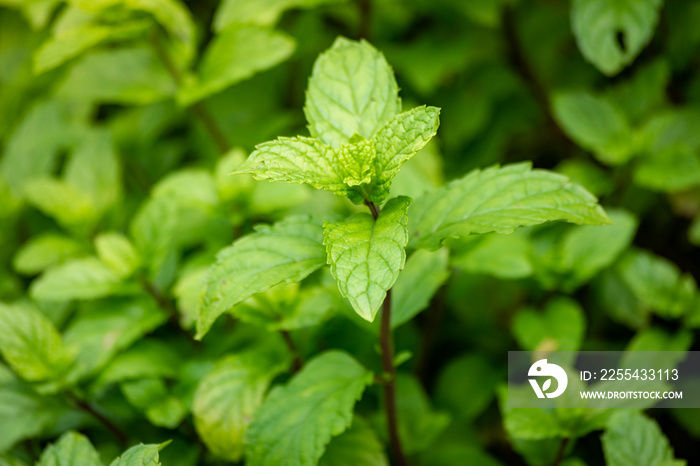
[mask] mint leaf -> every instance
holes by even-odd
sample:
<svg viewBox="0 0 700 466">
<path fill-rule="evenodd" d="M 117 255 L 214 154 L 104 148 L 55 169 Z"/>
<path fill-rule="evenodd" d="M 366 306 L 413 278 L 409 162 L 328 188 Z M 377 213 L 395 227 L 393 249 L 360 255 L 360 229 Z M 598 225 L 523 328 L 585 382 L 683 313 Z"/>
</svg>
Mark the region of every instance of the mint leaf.
<svg viewBox="0 0 700 466">
<path fill-rule="evenodd" d="M 22 378 L 30 382 L 61 381 L 73 362 L 73 354 L 64 344 L 60 334 L 51 321 L 30 304 L 21 304 L 7 305 L 0 302 L 0 353 L 3 357 Z"/>
<path fill-rule="evenodd" d="M 99 455 L 88 438 L 81 434 L 73 431 L 68 431 L 61 436 L 56 443 L 51 444 L 43 451 L 37 466 L 102 466 Z"/>
<path fill-rule="evenodd" d="M 687 190 L 696 186 L 700 185 L 700 157 L 696 150 L 686 146 L 680 145 L 671 147 L 640 158 L 634 170 L 633 177 L 635 184 L 652 190 L 673 193 Z"/>
<path fill-rule="evenodd" d="M 209 45 L 198 68 L 196 77 L 187 83 L 185 87 L 178 96 L 179 102 L 184 105 L 189 105 L 208 96 L 220 91 L 257 73 L 272 67 L 287 59 L 292 53 L 296 45 L 294 39 L 284 33 L 266 28 L 245 25 L 229 27 L 216 36 Z"/>
<path fill-rule="evenodd" d="M 94 203 L 87 193 L 83 192 L 71 184 L 66 182 L 47 177 L 40 177 L 29 181 L 25 186 L 25 194 L 29 202 L 46 215 L 55 218 L 57 222 L 69 229 L 79 229 L 93 222 L 96 218 L 97 214 Z"/>
<path fill-rule="evenodd" d="M 206 290 L 202 296 L 198 313 L 196 338 L 200 339 L 206 334 L 216 318 L 239 302 L 274 285 L 299 281 L 325 264 L 325 256 L 321 224 L 309 217 L 296 217 L 279 222 L 272 226 L 259 226 L 255 233 L 235 241 L 233 245 L 220 251 L 217 256 L 217 261 L 209 270 L 205 279 Z"/>
<path fill-rule="evenodd" d="M 609 76 L 615 75 L 624 67 L 631 63 L 651 39 L 659 17 L 659 11 L 663 2 L 662 0 L 574 0 L 571 7 L 571 24 L 579 48 L 585 58 L 596 66 L 600 71 Z"/>
<path fill-rule="evenodd" d="M 455 253 L 452 261 L 455 267 L 473 274 L 485 274 L 504 279 L 518 279 L 530 276 L 533 272 L 533 259 L 531 255 L 531 246 L 526 236 L 517 234 L 503 235 L 493 233 L 463 238 L 455 247 Z"/>
<path fill-rule="evenodd" d="M 119 457 L 114 460 L 109 466 L 161 466 L 159 459 L 159 451 L 166 447 L 171 442 L 169 441 L 159 444 L 146 444 L 148 445 L 140 444 L 130 448 Z"/>
<path fill-rule="evenodd" d="M 281 14 L 286 10 L 292 8 L 311 8 L 325 4 L 332 3 L 340 3 L 345 0 L 268 0 L 262 2 L 258 0 L 223 0 L 218 8 L 214 18 L 214 28 L 217 32 L 222 30 L 233 24 L 253 24 L 263 26 L 272 26 L 277 22 Z"/>
<path fill-rule="evenodd" d="M 308 361 L 301 371 L 286 385 L 274 388 L 257 412 L 246 433 L 246 464 L 252 466 L 291 463 L 301 466 L 313 466 L 318 462 L 331 438 L 344 432 L 351 423 L 354 404 L 361 396 L 364 390 L 373 381 L 373 375 L 347 354 L 339 351 L 328 351 Z"/>
<path fill-rule="evenodd" d="M 66 259 L 81 255 L 87 250 L 81 243 L 69 237 L 52 233 L 47 233 L 42 235 L 38 235 L 31 238 L 18 250 L 13 259 L 13 267 L 20 273 L 27 275 L 32 275 L 41 272 L 47 268 Z"/>
<path fill-rule="evenodd" d="M 366 41 L 355 42 L 341 37 L 336 40 L 331 48 L 319 56 L 315 63 L 309 83 L 304 111 L 308 122 L 311 135 L 332 146 L 337 147 L 347 142 L 355 133 L 369 140 L 400 111 L 401 105 L 398 95 L 398 88 L 393 73 L 384 56 Z"/>
<path fill-rule="evenodd" d="M 439 108 L 422 106 L 396 116 L 379 130 L 374 138 L 376 147 L 377 156 L 375 160 L 375 168 L 377 188 L 378 192 L 368 199 L 376 203 L 383 201 L 388 192 L 389 184 L 404 163 L 414 156 L 416 152 L 425 146 L 436 133 L 439 125 Z"/>
<path fill-rule="evenodd" d="M 172 429 L 176 428 L 182 421 L 187 414 L 188 410 L 182 399 L 171 393 L 163 380 L 149 376 L 143 379 L 128 381 L 122 383 L 120 387 L 122 392 L 129 403 L 143 412 L 150 423 L 156 426 Z"/>
<path fill-rule="evenodd" d="M 390 466 L 383 447 L 376 434 L 369 424 L 359 416 L 354 416 L 351 427 L 347 431 L 332 439 L 325 451 L 318 464 L 320 466 L 345 466 L 351 464 L 357 466 Z"/>
<path fill-rule="evenodd" d="M 634 154 L 635 144 L 632 131 L 622 111 L 608 99 L 585 92 L 568 92 L 555 94 L 552 99 L 552 109 L 556 120 L 569 137 L 582 147 L 593 152 L 596 157 L 602 162 L 609 165 L 617 165 L 627 162 Z"/>
<path fill-rule="evenodd" d="M 37 279 L 31 284 L 30 293 L 33 299 L 51 301 L 67 301 L 73 299 L 94 299 L 108 296 L 117 290 L 121 282 L 121 278 L 95 256 L 81 259 L 74 259 L 48 269 Z"/>
<path fill-rule="evenodd" d="M 269 385 L 274 377 L 288 368 L 289 360 L 285 352 L 267 350 L 267 348 L 226 357 L 201 381 L 194 396 L 192 408 L 195 426 L 200 436 L 210 450 L 216 455 L 230 461 L 239 461 L 243 455 L 245 431 L 262 402 Z"/>
<path fill-rule="evenodd" d="M 529 351 L 577 351 L 583 341 L 586 325 L 585 315 L 576 301 L 563 297 L 559 297 L 550 301 L 542 312 L 538 312 L 533 309 L 524 309 L 517 313 L 512 323 L 514 336 L 522 350 Z"/>
<path fill-rule="evenodd" d="M 622 410 L 614 414 L 608 422 L 606 430 L 601 438 L 607 466 L 683 466 L 687 462 L 674 459 L 673 450 L 668 440 L 655 421 L 638 412 Z"/>
<path fill-rule="evenodd" d="M 448 264 L 448 253 L 446 249 L 434 252 L 420 250 L 412 254 L 406 263 L 405 269 L 401 273 L 392 288 L 392 302 L 391 325 L 393 329 L 410 320 L 421 311 L 427 308 L 433 296 L 447 279 L 449 275 Z"/>
<path fill-rule="evenodd" d="M 361 213 L 355 214 L 342 222 L 324 224 L 324 241 L 327 251 L 328 262 L 331 266 L 331 271 L 338 284 L 341 294 L 348 298 L 355 311 L 366 320 L 373 321 L 385 297 L 387 291 L 392 287 L 404 265 L 406 256 L 404 248 L 408 240 L 406 227 L 407 219 L 407 209 L 411 202 L 410 198 L 403 196 L 389 200 L 376 221 L 369 214 Z"/>
<path fill-rule="evenodd" d="M 427 194 L 417 200 L 411 211 L 411 241 L 408 247 L 417 248 L 437 249 L 445 239 L 489 232 L 510 233 L 522 226 L 529 226 L 555 220 L 564 220 L 579 224 L 608 224 L 609 220 L 593 195 L 578 185 L 572 183 L 564 176 L 544 170 L 532 169 L 530 163 L 520 163 L 500 167 L 496 166 L 481 170 L 476 170 L 436 191 Z"/>
<path fill-rule="evenodd" d="M 195 26 L 189 11 L 185 5 L 180 0 L 131 0 L 126 4 L 131 8 L 141 10 L 151 14 L 155 19 L 168 33 L 173 40 L 169 42 L 173 50 L 173 55 L 185 64 L 190 62 L 195 52 L 196 42 L 195 44 L 196 35 Z"/>
<path fill-rule="evenodd" d="M 140 259 L 136 251 L 129 240 L 123 234 L 112 232 L 110 233 L 102 233 L 95 238 L 95 245 L 98 257 L 106 265 L 117 275 L 122 278 L 130 276 L 137 268 L 140 264 Z"/>
</svg>

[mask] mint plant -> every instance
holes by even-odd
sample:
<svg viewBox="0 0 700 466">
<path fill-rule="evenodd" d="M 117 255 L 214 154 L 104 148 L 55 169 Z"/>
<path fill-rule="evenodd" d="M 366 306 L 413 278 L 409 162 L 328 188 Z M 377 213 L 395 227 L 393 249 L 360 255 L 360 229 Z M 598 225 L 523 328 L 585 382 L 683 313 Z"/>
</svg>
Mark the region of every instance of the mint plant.
<svg viewBox="0 0 700 466">
<path fill-rule="evenodd" d="M 406 262 L 406 250 L 438 249 L 446 239 L 487 232 L 512 233 L 516 228 L 556 220 L 598 225 L 610 222 L 592 194 L 558 174 L 533 169 L 527 164 L 517 164 L 474 172 L 416 200 L 403 196 L 389 198 L 392 178 L 436 133 L 439 123 L 439 108 L 422 106 L 403 113 L 393 72 L 382 54 L 365 41 L 355 42 L 340 37 L 316 62 L 309 82 L 305 112 L 311 137 L 282 138 L 261 144 L 233 174 L 252 174 L 256 179 L 308 184 L 365 205 L 370 213 L 356 213 L 344 219 L 290 218 L 240 239 L 217 255 L 217 262 L 205 276 L 206 289 L 198 309 L 197 338 L 203 338 L 217 317 L 244 300 L 275 285 L 297 282 L 327 264 L 341 294 L 361 318 L 372 322 L 381 309 L 380 344 L 383 373 L 375 375 L 383 390 L 388 436 L 394 462 L 407 465 L 398 428 L 396 401 L 396 365 L 392 336 L 392 288 Z M 246 457 L 249 464 L 277 464 L 286 458 L 303 465 L 316 464 L 329 440 L 350 426 L 354 402 L 373 379 L 373 375 L 344 353 L 325 352 L 306 364 L 287 387 L 275 389 L 255 414 L 246 434 L 249 447 Z"/>
</svg>

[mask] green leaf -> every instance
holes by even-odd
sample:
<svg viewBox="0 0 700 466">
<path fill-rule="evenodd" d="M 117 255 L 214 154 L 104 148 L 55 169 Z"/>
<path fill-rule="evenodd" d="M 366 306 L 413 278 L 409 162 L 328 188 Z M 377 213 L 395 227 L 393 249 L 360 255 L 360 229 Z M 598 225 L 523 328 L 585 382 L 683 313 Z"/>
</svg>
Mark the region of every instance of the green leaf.
<svg viewBox="0 0 700 466">
<path fill-rule="evenodd" d="M 64 340 L 66 344 L 79 349 L 74 376 L 83 377 L 93 373 L 104 365 L 120 351 L 166 322 L 168 317 L 165 311 L 158 307 L 152 298 L 145 297 L 130 299 L 112 299 L 85 306 L 71 321 L 64 333 Z"/>
<path fill-rule="evenodd" d="M 564 429 L 560 426 L 560 422 L 553 410 L 525 408 L 508 408 L 508 397 L 517 397 L 532 400 L 532 387 L 523 385 L 520 389 L 509 388 L 499 391 L 499 403 L 503 418 L 503 426 L 510 437 L 523 440 L 540 440 L 558 437 L 565 435 Z"/>
<path fill-rule="evenodd" d="M 159 459 L 159 451 L 166 447 L 170 442 L 170 441 L 159 444 L 140 444 L 130 448 L 119 457 L 114 460 L 109 466 L 161 466 Z"/>
<path fill-rule="evenodd" d="M 106 103 L 147 104 L 169 98 L 176 93 L 176 84 L 160 60 L 150 48 L 136 47 L 101 51 L 92 53 L 81 58 L 71 68 L 65 79 L 58 89 L 58 95 L 71 100 Z"/>
<path fill-rule="evenodd" d="M 69 237 L 52 233 L 47 233 L 32 237 L 18 250 L 13 259 L 13 267 L 19 272 L 26 275 L 32 275 L 40 272 L 53 265 L 73 257 L 78 256 L 86 252 L 86 248 L 79 242 Z"/>
<path fill-rule="evenodd" d="M 263 26 L 270 26 L 274 25 L 285 10 L 292 8 L 312 8 L 320 5 L 332 3 L 341 3 L 345 0 L 267 0 L 263 1 L 259 0 L 223 0 L 218 8 L 214 18 L 214 28 L 217 32 L 222 30 L 233 24 L 253 24 Z"/>
<path fill-rule="evenodd" d="M 341 294 L 348 298 L 355 311 L 366 320 L 373 321 L 386 296 L 386 291 L 392 287 L 405 263 L 406 256 L 404 248 L 408 240 L 406 225 L 408 219 L 407 210 L 411 202 L 410 198 L 403 196 L 388 201 L 376 221 L 369 214 L 361 213 L 355 214 L 342 222 L 324 224 L 324 240 L 327 250 L 328 262 L 331 266 L 331 272 L 338 283 Z"/>
<path fill-rule="evenodd" d="M 125 397 L 131 405 L 143 411 L 150 423 L 156 426 L 174 429 L 179 425 L 187 414 L 187 408 L 180 398 L 170 393 L 163 380 L 157 378 L 149 377 L 143 379 L 124 382 L 121 385 L 121 390 Z"/>
<path fill-rule="evenodd" d="M 81 259 L 74 259 L 48 269 L 31 284 L 30 293 L 33 299 L 51 301 L 65 301 L 73 299 L 87 300 L 108 296 L 120 288 L 121 280 L 117 274 L 95 257 L 90 257 Z"/>
<path fill-rule="evenodd" d="M 427 194 L 417 200 L 411 211 L 411 241 L 408 247 L 417 248 L 437 249 L 446 238 L 493 232 L 510 233 L 521 226 L 529 226 L 555 220 L 564 220 L 579 224 L 606 224 L 610 222 L 602 208 L 598 205 L 594 196 L 578 185 L 572 183 L 564 176 L 544 170 L 532 169 L 530 163 L 520 163 L 500 167 L 496 166 L 481 170 L 476 170 L 436 191 Z"/>
<path fill-rule="evenodd" d="M 271 68 L 285 60 L 292 54 L 296 45 L 294 39 L 282 32 L 255 26 L 233 26 L 224 30 L 213 39 L 205 52 L 197 71 L 196 78 L 188 82 L 177 98 L 182 105 L 187 105 L 223 90 L 227 87 L 246 79 L 261 71 Z"/>
<path fill-rule="evenodd" d="M 634 182 L 638 185 L 653 190 L 673 193 L 690 189 L 700 184 L 700 157 L 695 149 L 682 145 L 675 145 L 639 159 L 633 174 Z"/>
<path fill-rule="evenodd" d="M 319 56 L 315 63 L 308 87 L 304 111 L 308 122 L 311 135 L 334 147 L 347 143 L 354 134 L 358 134 L 369 140 L 400 111 L 401 103 L 398 97 L 398 88 L 393 73 L 384 56 L 366 41 L 355 42 L 341 37 L 336 40 L 331 48 Z"/>
<path fill-rule="evenodd" d="M 219 362 L 215 368 L 200 383 L 195 394 L 192 408 L 195 426 L 200 436 L 212 453 L 230 461 L 239 461 L 243 454 L 245 432 L 251 420 L 255 418 L 255 412 L 262 403 L 265 394 L 273 378 L 287 369 L 289 363 L 288 352 L 272 351 L 264 349 L 228 356 Z"/>
<path fill-rule="evenodd" d="M 101 233 L 95 239 L 95 246 L 99 259 L 113 271 L 118 276 L 122 278 L 128 277 L 137 269 L 140 264 L 140 259 L 136 251 L 129 240 L 121 233 L 111 232 L 109 233 Z"/>
<path fill-rule="evenodd" d="M 81 191 L 70 183 L 46 177 L 30 180 L 25 186 L 25 194 L 29 202 L 45 214 L 54 218 L 62 225 L 68 228 L 80 228 L 93 222 L 96 218 L 97 214 L 94 203 L 87 193 Z"/>
<path fill-rule="evenodd" d="M 377 436 L 368 423 L 358 416 L 354 416 L 352 424 L 348 430 L 331 440 L 325 452 L 318 463 L 319 466 L 345 466 L 351 464 L 354 466 L 387 466 L 389 465 L 384 449 Z"/>
<path fill-rule="evenodd" d="M 127 4 L 130 8 L 137 9 L 150 13 L 161 26 L 169 33 L 170 37 L 174 39 L 170 44 L 173 49 L 172 54 L 185 65 L 192 59 L 195 53 L 195 46 L 196 32 L 194 24 L 189 11 L 183 2 L 176 0 L 128 0 Z"/>
<path fill-rule="evenodd" d="M 468 354 L 451 360 L 440 373 L 435 386 L 435 403 L 438 408 L 447 409 L 461 419 L 471 420 L 483 412 L 494 399 L 497 384 L 501 382 L 504 374 L 490 360 L 479 354 Z M 473 374 L 480 374 L 476 378 Z M 463 395 L 469 392 L 469 396 Z"/>
<path fill-rule="evenodd" d="M 615 75 L 626 66 L 631 63 L 651 39 L 659 17 L 659 11 L 663 2 L 662 0 L 574 0 L 571 7 L 571 17 L 572 29 L 577 41 L 578 46 L 585 58 L 596 66 L 600 71 L 609 76 Z"/>
<path fill-rule="evenodd" d="M 515 279 L 524 278 L 532 275 L 533 269 L 532 261 L 530 257 L 530 245 L 526 236 L 517 234 L 508 235 L 488 234 L 463 238 L 455 248 L 456 252 L 453 262 L 454 266 L 469 273 L 480 274 L 485 274 L 504 279 Z"/>
<path fill-rule="evenodd" d="M 37 466 L 102 466 L 99 455 L 88 438 L 81 434 L 73 431 L 68 431 L 61 436 L 56 443 L 50 445 L 43 451 Z"/>
<path fill-rule="evenodd" d="M 700 216 L 697 216 L 693 221 L 688 232 L 689 243 L 699 246 L 700 244 Z"/>
<path fill-rule="evenodd" d="M 176 245 L 176 231 L 178 224 L 178 205 L 164 197 L 152 197 L 143 204 L 132 219 L 129 230 L 139 254 L 149 266 L 151 276 L 155 277 L 161 269 Z"/>
<path fill-rule="evenodd" d="M 290 463 L 301 466 L 314 466 L 318 461 L 331 438 L 344 432 L 351 424 L 354 404 L 361 396 L 364 389 L 373 381 L 373 375 L 344 352 L 330 351 L 311 359 L 287 385 L 274 388 L 257 412 L 246 433 L 246 464 L 252 466 Z"/>
<path fill-rule="evenodd" d="M 542 313 L 529 309 L 525 309 L 516 314 L 512 324 L 514 336 L 523 350 L 528 351 L 577 351 L 580 347 L 584 337 L 586 321 L 583 311 L 576 301 L 563 297 L 559 297 L 549 302 Z"/>
<path fill-rule="evenodd" d="M 376 203 L 383 201 L 392 179 L 397 175 L 402 165 L 415 155 L 417 151 L 424 147 L 436 133 L 439 125 L 440 108 L 423 106 L 400 114 L 384 125 L 377 133 L 374 139 L 377 156 L 374 161 L 378 193 L 368 199 Z M 382 196 L 382 189 L 386 189 L 386 193 Z"/>
<path fill-rule="evenodd" d="M 663 258 L 646 251 L 638 250 L 630 250 L 622 257 L 616 266 L 622 280 L 644 306 L 650 308 L 663 318 L 677 318 L 689 311 L 694 302 L 694 297 L 697 290 L 695 281 L 691 275 L 681 273 L 675 264 Z"/>
<path fill-rule="evenodd" d="M 18 304 L 8 305 L 0 303 L 0 352 L 7 363 L 11 365 L 15 372 L 27 381 L 36 382 L 52 381 L 57 382 L 62 380 L 73 363 L 73 354 L 63 342 L 61 336 L 50 320 L 32 306 L 28 304 Z"/>
<path fill-rule="evenodd" d="M 552 108 L 555 118 L 567 135 L 583 148 L 592 152 L 602 162 L 609 165 L 618 165 L 626 162 L 634 155 L 635 145 L 634 135 L 622 111 L 608 99 L 596 96 L 586 92 L 562 92 L 554 95 L 552 99 Z"/>
<path fill-rule="evenodd" d="M 206 290 L 201 299 L 198 314 L 196 339 L 201 339 L 207 332 L 217 317 L 238 303 L 257 293 L 264 291 L 277 284 L 300 281 L 311 273 L 324 265 L 326 256 L 323 244 L 321 224 L 309 217 L 295 217 L 277 223 L 272 226 L 259 226 L 255 232 L 236 241 L 233 245 L 222 250 L 217 256 L 217 262 L 210 268 L 205 280 Z"/>
<path fill-rule="evenodd" d="M 623 410 L 615 414 L 608 423 L 607 428 L 601 438 L 607 466 L 679 466 L 686 465 L 685 461 L 675 459 L 673 450 L 668 440 L 655 421 L 640 413 Z"/>
<path fill-rule="evenodd" d="M 405 268 L 396 281 L 392 289 L 392 303 L 391 326 L 395 328 L 410 320 L 428 306 L 433 296 L 449 276 L 448 263 L 448 254 L 447 250 L 432 252 L 421 250 L 411 255 L 406 264 Z"/>
</svg>

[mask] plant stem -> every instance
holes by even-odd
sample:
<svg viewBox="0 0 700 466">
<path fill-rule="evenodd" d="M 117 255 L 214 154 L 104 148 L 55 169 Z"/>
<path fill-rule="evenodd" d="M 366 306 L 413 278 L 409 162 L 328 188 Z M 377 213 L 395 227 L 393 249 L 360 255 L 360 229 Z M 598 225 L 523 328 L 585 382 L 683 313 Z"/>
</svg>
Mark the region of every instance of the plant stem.
<svg viewBox="0 0 700 466">
<path fill-rule="evenodd" d="M 391 326 L 391 302 L 392 292 L 389 288 L 383 301 L 380 326 L 380 342 L 382 365 L 385 376 L 381 377 L 384 382 L 383 387 L 384 402 L 386 413 L 390 447 L 394 463 L 398 466 L 407 466 L 407 461 L 401 445 L 398 429 L 396 398 L 396 372 L 394 364 L 394 351 L 393 338 Z M 365 201 L 365 203 L 370 210 L 375 221 L 379 218 L 380 208 L 370 201 Z"/>
<path fill-rule="evenodd" d="M 210 135 L 219 152 L 223 155 L 229 151 L 230 146 L 225 134 L 207 108 L 202 102 L 194 102 L 190 107 L 195 116 L 197 116 Z M 172 77 L 178 87 L 182 85 L 182 74 L 167 52 L 156 33 L 150 35 L 149 39 L 152 47 Z"/>
<path fill-rule="evenodd" d="M 125 432 L 123 431 L 110 420 L 93 407 L 90 403 L 71 392 L 66 392 L 65 395 L 76 407 L 89 414 L 104 426 L 108 430 L 112 433 L 122 446 L 126 446 L 128 443 L 128 438 Z"/>
<path fill-rule="evenodd" d="M 289 332 L 285 330 L 280 330 L 280 334 L 281 334 L 289 350 L 293 357 L 292 368 L 293 373 L 298 372 L 301 368 L 303 364 L 298 350 Z"/>
<path fill-rule="evenodd" d="M 560 445 L 553 463 L 553 466 L 559 466 L 563 459 L 565 454 L 566 448 L 570 439 L 568 438 L 563 438 Z"/>
<path fill-rule="evenodd" d="M 371 0 L 357 0 L 357 2 L 359 13 L 359 26 L 358 39 L 362 39 L 371 40 Z"/>
</svg>

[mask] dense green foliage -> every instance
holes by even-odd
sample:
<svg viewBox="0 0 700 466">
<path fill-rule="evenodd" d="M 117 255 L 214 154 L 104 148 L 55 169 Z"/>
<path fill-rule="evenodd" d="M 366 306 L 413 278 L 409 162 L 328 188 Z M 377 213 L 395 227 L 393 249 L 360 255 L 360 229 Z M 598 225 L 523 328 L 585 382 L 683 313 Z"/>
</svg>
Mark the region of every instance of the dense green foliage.
<svg viewBox="0 0 700 466">
<path fill-rule="evenodd" d="M 254 465 L 597 465 L 624 466 L 693 464 L 700 424 L 696 410 L 550 409 L 508 408 L 507 398 L 526 395 L 504 387 L 508 350 L 693 350 L 700 321 L 700 300 L 695 279 L 700 273 L 700 4 L 692 0 L 476 0 L 202 0 L 0 0 L 0 465 L 189 465 L 235 463 Z"/>
</svg>

